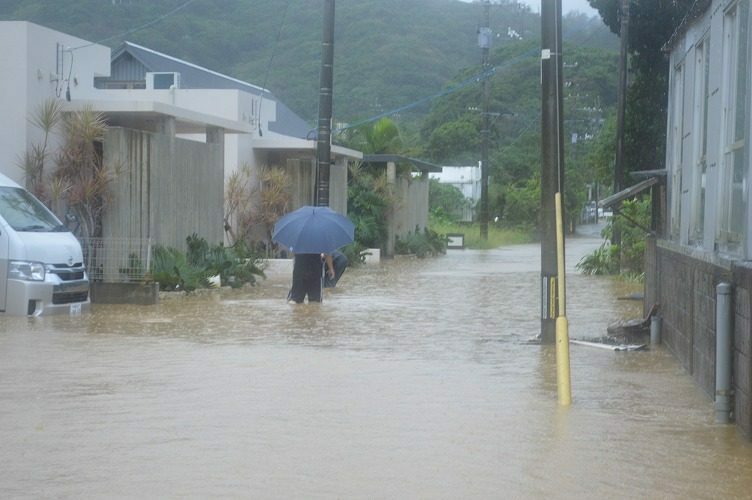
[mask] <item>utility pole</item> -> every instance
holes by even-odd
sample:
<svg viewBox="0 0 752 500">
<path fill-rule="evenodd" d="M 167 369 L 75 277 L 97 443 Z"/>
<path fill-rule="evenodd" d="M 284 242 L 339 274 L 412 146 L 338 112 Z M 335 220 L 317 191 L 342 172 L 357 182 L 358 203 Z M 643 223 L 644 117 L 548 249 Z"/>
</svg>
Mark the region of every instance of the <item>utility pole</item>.
<svg viewBox="0 0 752 500">
<path fill-rule="evenodd" d="M 481 184 L 480 217 L 480 235 L 482 240 L 488 240 L 488 224 L 489 220 L 488 199 L 489 167 L 488 151 L 489 147 L 490 124 L 489 105 L 490 86 L 489 75 L 489 52 L 491 40 L 490 17 L 490 0 L 484 0 L 484 25 L 478 29 L 478 42 L 481 49 L 482 59 L 481 57 L 483 75 L 482 86 L 483 97 L 482 108 L 481 153 Z"/>
<path fill-rule="evenodd" d="M 625 188 L 624 143 L 624 128 L 626 105 L 628 57 L 629 15 L 630 0 L 621 0 L 620 46 L 619 75 L 619 79 L 617 91 L 617 115 L 616 148 L 614 175 L 614 194 Z M 611 243 L 620 247 L 621 243 L 621 232 L 617 225 L 613 226 L 612 239 Z"/>
<path fill-rule="evenodd" d="M 331 124 L 332 120 L 334 37 L 335 0 L 324 0 L 322 46 L 318 124 L 316 178 L 316 187 L 314 201 L 315 206 L 329 206 L 329 189 L 331 158 Z"/>
<path fill-rule="evenodd" d="M 542 41 L 541 60 L 542 90 L 541 173 L 541 342 L 552 344 L 555 340 L 557 309 L 557 252 L 556 213 L 555 194 L 564 192 L 564 148 L 563 125 L 563 72 L 561 14 L 561 0 L 541 0 Z"/>
</svg>

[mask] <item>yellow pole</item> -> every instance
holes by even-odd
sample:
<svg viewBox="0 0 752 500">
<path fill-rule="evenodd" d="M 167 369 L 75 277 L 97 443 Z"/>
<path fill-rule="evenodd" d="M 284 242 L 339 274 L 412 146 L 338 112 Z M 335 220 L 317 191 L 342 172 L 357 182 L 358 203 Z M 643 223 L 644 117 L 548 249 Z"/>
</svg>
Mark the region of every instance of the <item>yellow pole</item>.
<svg viewBox="0 0 752 500">
<path fill-rule="evenodd" d="M 557 383 L 559 405 L 567 406 L 571 404 L 570 364 L 569 355 L 569 346 L 568 323 L 566 316 L 566 302 L 564 246 L 563 218 L 562 214 L 561 193 L 557 192 L 555 198 L 557 241 L 558 298 L 559 310 L 555 325 L 556 341 Z"/>
</svg>

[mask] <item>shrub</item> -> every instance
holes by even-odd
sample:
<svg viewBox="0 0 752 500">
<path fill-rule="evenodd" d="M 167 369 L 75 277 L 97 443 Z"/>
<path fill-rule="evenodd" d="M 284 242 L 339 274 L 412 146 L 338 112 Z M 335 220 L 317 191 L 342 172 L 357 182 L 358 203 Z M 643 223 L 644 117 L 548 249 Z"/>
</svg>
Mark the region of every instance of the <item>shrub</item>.
<svg viewBox="0 0 752 500">
<path fill-rule="evenodd" d="M 255 284 L 257 276 L 263 276 L 263 270 L 257 266 L 258 257 L 241 241 L 230 247 L 226 247 L 221 243 L 210 247 L 206 240 L 194 234 L 186 238 L 187 250 L 186 255 L 174 248 L 158 246 L 154 248 L 151 270 L 153 280 L 160 283 L 160 289 L 169 291 L 176 290 L 192 291 L 198 288 L 210 287 L 209 277 L 220 275 L 220 284 L 239 287 L 247 283 Z"/>
<path fill-rule="evenodd" d="M 420 258 L 428 256 L 434 256 L 446 253 L 447 241 L 447 237 L 425 227 L 422 233 L 417 226 L 414 233 L 409 233 L 405 238 L 397 238 L 395 242 L 395 254 L 413 254 Z"/>
</svg>

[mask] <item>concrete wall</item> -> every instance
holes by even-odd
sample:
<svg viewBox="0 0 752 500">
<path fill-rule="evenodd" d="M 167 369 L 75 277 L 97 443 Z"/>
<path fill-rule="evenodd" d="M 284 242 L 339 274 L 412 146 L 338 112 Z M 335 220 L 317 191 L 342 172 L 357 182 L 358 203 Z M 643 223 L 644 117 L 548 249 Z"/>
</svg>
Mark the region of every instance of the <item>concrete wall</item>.
<svg viewBox="0 0 752 500">
<path fill-rule="evenodd" d="M 114 183 L 114 198 L 104 217 L 104 237 L 152 238 L 154 243 L 185 250 L 185 238 L 195 232 L 212 244 L 222 242 L 224 237 L 223 224 L 223 148 L 221 144 L 202 143 L 174 138 L 168 135 L 118 128 L 108 130 L 104 148 L 105 165 L 121 170 Z"/>
<path fill-rule="evenodd" d="M 406 236 L 410 233 L 415 233 L 417 227 L 420 232 L 427 226 L 428 220 L 428 208 L 429 180 L 427 176 L 422 177 L 415 177 L 410 179 L 400 178 L 396 179 L 395 188 L 395 193 L 398 201 L 395 209 L 394 222 L 394 231 L 397 238 Z"/>
<path fill-rule="evenodd" d="M 735 414 L 736 425 L 748 439 L 752 439 L 752 325 L 752 304 L 750 300 L 752 289 L 752 267 L 746 264 L 728 263 L 698 252 L 694 252 L 662 240 L 650 239 L 646 255 L 647 277 L 646 282 L 645 307 L 649 308 L 654 303 L 659 303 L 662 319 L 662 337 L 664 345 L 671 351 L 712 402 L 715 396 L 715 344 L 716 286 L 723 281 L 733 283 L 734 327 L 733 383 L 735 398 Z"/>
</svg>

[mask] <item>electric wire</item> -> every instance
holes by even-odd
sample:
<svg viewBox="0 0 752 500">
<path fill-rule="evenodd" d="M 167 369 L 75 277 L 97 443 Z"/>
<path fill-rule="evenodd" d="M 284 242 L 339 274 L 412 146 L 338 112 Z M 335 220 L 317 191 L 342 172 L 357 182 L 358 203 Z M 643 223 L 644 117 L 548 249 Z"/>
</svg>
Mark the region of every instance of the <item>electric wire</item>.
<svg viewBox="0 0 752 500">
<path fill-rule="evenodd" d="M 394 109 L 386 111 L 346 126 L 335 129 L 336 133 L 377 121 L 382 118 L 396 114 L 413 108 L 436 99 L 453 93 L 476 83 L 492 77 L 499 71 L 521 62 L 539 50 L 534 48 L 527 51 L 511 59 L 503 64 L 493 67 L 487 71 L 482 72 L 464 80 L 459 83 L 437 93 L 424 97 L 412 102 Z"/>
<path fill-rule="evenodd" d="M 290 3 L 290 0 L 287 0 L 281 17 L 281 21 L 278 29 L 276 39 L 266 67 L 262 90 L 259 91 L 258 125 L 259 136 L 262 136 L 262 129 L 261 120 L 263 99 L 263 95 L 266 88 L 271 69 L 281 37 L 284 26 L 286 22 L 286 18 Z"/>
<path fill-rule="evenodd" d="M 148 22 L 119 34 L 108 37 L 95 42 L 88 43 L 80 46 L 68 49 L 70 52 L 106 42 L 114 39 L 121 38 L 149 27 L 162 21 L 187 7 L 197 0 L 188 0 L 186 1 L 170 11 Z"/>
</svg>

